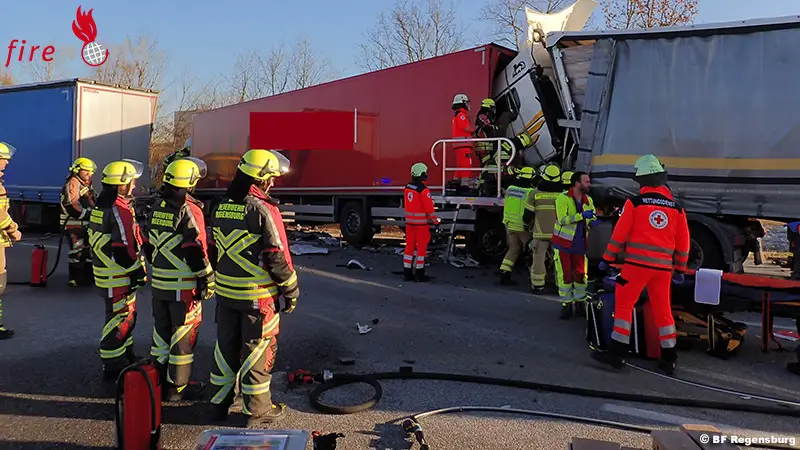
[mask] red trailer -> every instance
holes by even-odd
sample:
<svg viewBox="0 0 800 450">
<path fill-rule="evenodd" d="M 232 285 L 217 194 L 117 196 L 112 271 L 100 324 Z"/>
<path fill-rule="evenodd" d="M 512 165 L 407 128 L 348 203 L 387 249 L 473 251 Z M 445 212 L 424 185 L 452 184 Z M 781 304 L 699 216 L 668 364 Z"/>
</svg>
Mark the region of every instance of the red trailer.
<svg viewBox="0 0 800 450">
<path fill-rule="evenodd" d="M 517 54 L 513 51 L 491 43 L 483 46 L 387 69 L 381 70 L 198 114 L 193 119 L 192 154 L 205 160 L 209 167 L 209 174 L 198 186 L 198 195 L 210 196 L 221 193 L 227 186 L 244 151 L 249 148 L 281 149 L 292 162 L 292 173 L 278 182 L 274 190 L 284 209 L 300 222 L 340 223 L 343 239 L 355 245 L 365 245 L 383 225 L 402 225 L 402 189 L 410 178 L 410 167 L 418 161 L 429 165 L 429 185 L 435 193 L 442 190 L 442 171 L 431 162 L 431 145 L 438 140 L 450 137 L 453 96 L 459 93 L 466 93 L 474 105 L 479 105 L 482 98 L 491 97 L 495 78 Z M 470 118 L 473 122 L 477 106 L 473 106 Z M 271 113 L 262 116 L 250 113 Z"/>
</svg>

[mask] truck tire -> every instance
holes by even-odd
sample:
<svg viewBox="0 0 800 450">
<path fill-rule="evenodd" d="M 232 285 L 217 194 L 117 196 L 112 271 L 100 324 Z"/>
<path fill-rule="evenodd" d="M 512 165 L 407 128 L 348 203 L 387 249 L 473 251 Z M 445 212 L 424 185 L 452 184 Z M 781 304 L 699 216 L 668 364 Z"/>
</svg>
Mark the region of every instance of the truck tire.
<svg viewBox="0 0 800 450">
<path fill-rule="evenodd" d="M 466 248 L 470 256 L 475 260 L 484 265 L 490 265 L 499 264 L 507 250 L 506 237 L 506 231 L 504 226 L 500 220 L 493 216 L 485 216 L 476 222 L 475 231 L 468 233 L 466 237 Z"/>
<path fill-rule="evenodd" d="M 342 209 L 339 216 L 340 220 L 340 229 L 343 240 L 357 247 L 365 246 L 369 244 L 374 236 L 375 230 L 369 217 L 367 217 L 361 203 L 357 201 L 352 201 L 345 204 Z"/>
<path fill-rule="evenodd" d="M 704 268 L 728 271 L 728 265 L 725 261 L 721 247 L 716 238 L 708 229 L 700 225 L 694 225 L 690 227 L 690 235 L 691 237 L 689 262 L 688 267 L 692 269 Z"/>
</svg>

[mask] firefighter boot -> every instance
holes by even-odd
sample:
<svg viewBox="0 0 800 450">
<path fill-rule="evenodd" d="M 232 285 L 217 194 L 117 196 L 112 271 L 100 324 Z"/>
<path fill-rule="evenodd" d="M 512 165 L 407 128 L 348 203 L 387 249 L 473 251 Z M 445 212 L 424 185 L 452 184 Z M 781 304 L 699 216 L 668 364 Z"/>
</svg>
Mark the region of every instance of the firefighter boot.
<svg viewBox="0 0 800 450">
<path fill-rule="evenodd" d="M 562 306 L 560 314 L 560 319 L 563 320 L 567 320 L 573 317 L 573 312 L 572 303 L 570 302 L 565 302 L 561 304 Z"/>
<path fill-rule="evenodd" d="M 426 275 L 425 272 L 425 268 L 423 267 L 424 268 L 416 269 L 415 274 L 415 281 L 418 282 L 427 282 L 431 280 L 431 278 Z"/>
<path fill-rule="evenodd" d="M 512 278 L 512 274 L 511 272 L 503 271 L 501 274 L 500 284 L 508 286 L 515 285 L 516 283 Z"/>
<path fill-rule="evenodd" d="M 0 326 L 0 340 L 9 339 L 14 336 L 14 331 L 10 329 Z"/>
<path fill-rule="evenodd" d="M 275 404 L 273 403 L 270 410 L 263 414 L 258 416 L 250 416 L 247 422 L 247 428 L 261 428 L 265 425 L 268 425 L 279 421 L 284 418 L 286 411 L 286 407 L 283 403 Z"/>
<path fill-rule="evenodd" d="M 610 366 L 618 370 L 623 368 L 626 364 L 625 357 L 627 353 L 627 345 L 612 339 L 611 341 L 609 350 L 593 350 L 591 355 L 593 359 L 599 362 Z"/>
<path fill-rule="evenodd" d="M 414 276 L 412 268 L 404 268 L 404 281 L 414 281 Z"/>
<path fill-rule="evenodd" d="M 667 375 L 672 376 L 677 368 L 676 362 L 677 358 L 677 351 L 675 347 L 671 348 L 661 348 L 661 358 L 658 365 L 658 368 Z"/>
<path fill-rule="evenodd" d="M 168 384 L 169 388 L 167 390 L 166 401 L 175 402 L 183 400 L 187 400 L 189 401 L 201 399 L 205 388 L 205 384 L 201 382 L 190 380 L 188 384 L 180 387 Z"/>
</svg>

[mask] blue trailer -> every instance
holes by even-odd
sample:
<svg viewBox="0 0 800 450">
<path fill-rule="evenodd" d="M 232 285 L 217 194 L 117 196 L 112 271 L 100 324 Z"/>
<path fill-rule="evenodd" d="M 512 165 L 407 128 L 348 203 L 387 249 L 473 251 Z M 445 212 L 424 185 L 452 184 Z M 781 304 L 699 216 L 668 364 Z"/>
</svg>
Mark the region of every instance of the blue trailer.
<svg viewBox="0 0 800 450">
<path fill-rule="evenodd" d="M 95 189 L 100 190 L 99 173 L 106 164 L 119 158 L 130 158 L 149 163 L 150 142 L 158 98 L 158 92 L 103 84 L 83 79 L 70 79 L 60 81 L 4 87 L 0 88 L 0 139 L 16 147 L 17 151 L 5 172 L 3 181 L 11 203 L 11 214 L 20 224 L 51 225 L 58 222 L 60 192 L 72 161 L 81 156 L 91 158 L 99 168 L 94 181 Z M 149 177 L 147 173 L 139 183 L 145 190 L 149 188 Z"/>
</svg>

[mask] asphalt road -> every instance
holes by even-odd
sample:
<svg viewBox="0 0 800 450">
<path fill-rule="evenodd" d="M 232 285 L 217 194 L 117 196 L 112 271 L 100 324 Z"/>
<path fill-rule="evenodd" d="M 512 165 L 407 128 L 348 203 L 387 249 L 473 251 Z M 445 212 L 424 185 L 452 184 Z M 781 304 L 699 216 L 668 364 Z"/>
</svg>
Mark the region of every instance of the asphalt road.
<svg viewBox="0 0 800 450">
<path fill-rule="evenodd" d="M 354 415 L 324 415 L 310 408 L 304 388 L 287 389 L 285 372 L 301 368 L 312 371 L 357 372 L 393 371 L 404 365 L 420 371 L 472 374 L 614 391 L 766 405 L 761 401 L 708 391 L 631 369 L 616 374 L 599 366 L 588 357 L 582 320 L 558 321 L 559 306 L 552 298 L 536 297 L 519 288 L 501 288 L 495 284 L 494 269 L 457 269 L 434 261 L 428 271 L 438 277 L 430 284 L 405 283 L 391 272 L 399 269 L 402 261 L 390 248 L 374 251 L 331 248 L 331 254 L 296 257 L 302 294 L 297 311 L 282 319 L 273 395 L 292 409 L 279 428 L 345 433 L 338 449 L 413 449 L 398 420 L 417 412 L 453 406 L 504 406 L 625 422 L 657 428 L 670 428 L 682 423 L 707 423 L 755 436 L 797 433 L 798 418 L 628 402 L 490 386 L 430 381 L 383 381 L 384 396 L 374 409 Z M 3 298 L 7 326 L 16 329 L 16 338 L 0 342 L 0 448 L 106 448 L 114 446 L 113 384 L 102 383 L 97 345 L 103 323 L 102 302 L 94 290 L 66 288 L 66 260 L 63 256 L 60 267 L 45 289 L 10 285 Z M 572 436 L 614 441 L 638 448 L 652 448 L 648 435 L 556 419 L 504 414 L 462 413 L 430 417 L 421 421 L 433 449 L 566 449 Z M 800 379 L 784 370 L 785 364 L 795 357 L 789 353 L 760 353 L 756 328 L 751 328 L 742 353 L 727 362 L 712 358 L 700 350 L 680 353 L 679 377 L 754 394 L 800 401 Z M 214 427 L 203 404 L 165 404 L 162 449 L 190 449 L 202 431 Z M 213 301 L 207 302 L 194 368 L 198 379 L 208 382 L 214 342 Z M 140 355 L 148 354 L 152 329 L 148 289 L 139 295 L 135 348 Z M 10 281 L 25 281 L 29 274 L 31 240 L 8 251 Z M 371 395 L 367 388 L 351 386 L 329 393 L 323 401 L 342 404 L 355 403 Z M 342 265 L 354 257 L 374 270 L 349 270 Z M 369 324 L 373 330 L 361 336 L 355 323 Z M 755 325 L 760 321 L 752 313 L 739 318 Z M 354 358 L 355 365 L 342 366 L 339 358 Z M 227 426 L 241 426 L 243 419 L 236 416 Z M 643 367 L 654 368 L 654 362 L 635 361 Z M 51 266 L 56 248 L 50 248 Z"/>
</svg>

